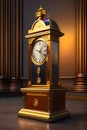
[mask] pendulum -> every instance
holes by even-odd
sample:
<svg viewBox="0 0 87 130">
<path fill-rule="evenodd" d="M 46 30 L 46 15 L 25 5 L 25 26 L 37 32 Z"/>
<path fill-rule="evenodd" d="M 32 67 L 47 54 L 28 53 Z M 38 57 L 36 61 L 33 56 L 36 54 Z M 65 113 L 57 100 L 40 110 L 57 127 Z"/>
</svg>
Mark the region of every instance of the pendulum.
<svg viewBox="0 0 87 130">
<path fill-rule="evenodd" d="M 37 72 L 38 76 L 36 80 L 37 84 L 40 84 L 41 82 L 41 78 L 39 76 L 41 71 L 40 67 L 37 67 Z"/>
</svg>

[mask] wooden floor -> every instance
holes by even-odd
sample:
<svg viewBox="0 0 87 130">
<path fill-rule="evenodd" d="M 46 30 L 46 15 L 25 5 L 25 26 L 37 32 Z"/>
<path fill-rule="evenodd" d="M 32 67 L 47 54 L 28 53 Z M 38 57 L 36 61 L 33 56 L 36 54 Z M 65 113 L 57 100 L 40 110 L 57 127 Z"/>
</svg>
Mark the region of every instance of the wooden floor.
<svg viewBox="0 0 87 130">
<path fill-rule="evenodd" d="M 70 117 L 63 120 L 59 120 L 53 123 L 47 123 L 34 120 L 27 119 L 23 118 L 19 118 L 17 115 L 17 111 L 21 109 L 23 105 L 23 101 L 22 97 L 8 97 L 6 98 L 0 98 L 0 130 L 87 130 L 87 102 L 71 101 L 66 101 L 66 108 L 70 111 L 71 115 Z"/>
</svg>

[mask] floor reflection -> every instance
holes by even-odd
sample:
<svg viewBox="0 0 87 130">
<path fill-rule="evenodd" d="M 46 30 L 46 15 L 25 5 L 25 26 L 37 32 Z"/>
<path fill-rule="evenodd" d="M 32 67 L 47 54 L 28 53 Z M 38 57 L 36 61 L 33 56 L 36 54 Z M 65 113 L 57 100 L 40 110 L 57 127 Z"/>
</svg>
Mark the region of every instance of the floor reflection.
<svg viewBox="0 0 87 130">
<path fill-rule="evenodd" d="M 23 118 L 19 118 L 18 121 L 18 122 L 20 126 L 21 130 L 50 130 L 50 124 L 48 123 L 38 121 L 34 120 L 27 119 Z"/>
<path fill-rule="evenodd" d="M 86 127 L 84 126 L 87 126 L 87 111 L 86 113 L 82 112 L 84 113 L 78 113 L 72 114 L 71 112 L 71 116 L 68 118 L 62 119 L 64 120 L 59 120 L 55 122 L 51 123 L 42 122 L 34 120 L 32 120 L 24 118 L 18 118 L 18 122 L 21 130 L 59 130 L 57 129 L 62 130 L 75 130 L 73 129 L 78 130 L 86 130 Z"/>
<path fill-rule="evenodd" d="M 69 118 L 66 118 L 62 120 L 62 119 L 52 123 L 48 123 L 34 120 L 23 118 L 18 117 L 17 113 L 19 109 L 23 107 L 23 101 L 22 97 L 17 97 L 19 98 L 1 98 L 0 101 L 0 130 L 87 130 L 87 102 L 83 102 L 69 101 L 66 102 L 66 106 L 70 112 L 71 114 Z"/>
</svg>

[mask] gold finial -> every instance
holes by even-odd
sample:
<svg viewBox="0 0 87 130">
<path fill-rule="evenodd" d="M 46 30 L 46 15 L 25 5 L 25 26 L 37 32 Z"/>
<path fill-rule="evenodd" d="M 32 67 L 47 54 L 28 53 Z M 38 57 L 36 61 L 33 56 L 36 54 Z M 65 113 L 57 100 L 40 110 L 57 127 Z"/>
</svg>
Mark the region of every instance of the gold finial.
<svg viewBox="0 0 87 130">
<path fill-rule="evenodd" d="M 36 18 L 40 19 L 44 19 L 43 18 L 46 14 L 46 10 L 44 9 L 40 6 L 40 7 L 36 12 L 35 14 Z"/>
</svg>

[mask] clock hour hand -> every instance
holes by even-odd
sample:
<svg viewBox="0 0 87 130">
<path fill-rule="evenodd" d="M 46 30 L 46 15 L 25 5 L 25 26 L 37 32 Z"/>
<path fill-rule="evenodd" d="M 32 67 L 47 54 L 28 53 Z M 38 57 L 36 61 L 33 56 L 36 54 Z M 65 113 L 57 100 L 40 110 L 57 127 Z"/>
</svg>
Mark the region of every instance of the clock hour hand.
<svg viewBox="0 0 87 130">
<path fill-rule="evenodd" d="M 41 49 L 39 50 L 36 49 L 37 52 L 41 53 Z"/>
<path fill-rule="evenodd" d="M 38 52 L 40 52 L 40 50 L 35 50 Z"/>
</svg>

